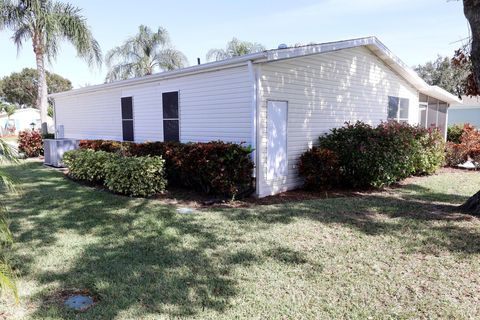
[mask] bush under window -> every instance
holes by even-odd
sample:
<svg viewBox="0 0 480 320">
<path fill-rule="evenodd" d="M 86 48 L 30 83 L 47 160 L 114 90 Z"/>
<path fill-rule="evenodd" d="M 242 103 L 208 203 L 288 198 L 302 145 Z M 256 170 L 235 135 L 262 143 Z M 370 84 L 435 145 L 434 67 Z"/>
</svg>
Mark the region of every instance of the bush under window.
<svg viewBox="0 0 480 320">
<path fill-rule="evenodd" d="M 155 142 L 136 143 L 99 140 L 82 140 L 79 148 L 105 151 L 131 157 L 152 156 L 161 156 L 165 161 L 165 170 L 168 184 L 187 187 L 211 194 L 218 194 L 231 197 L 240 197 L 250 194 L 253 190 L 252 180 L 253 164 L 251 157 L 252 149 L 235 143 L 225 143 L 220 141 L 204 143 Z"/>
<path fill-rule="evenodd" d="M 353 124 L 347 123 L 344 127 L 332 129 L 330 133 L 319 138 L 319 146 L 306 152 L 301 158 L 300 165 L 300 173 L 306 180 L 307 185 L 311 187 L 322 188 L 338 185 L 351 188 L 364 187 L 384 187 L 414 174 L 431 174 L 441 166 L 444 160 L 444 146 L 442 137 L 438 130 L 426 129 L 396 122 L 386 122 L 374 127 L 362 122 L 358 122 Z M 329 173 L 328 167 L 332 169 L 336 173 Z M 316 155 L 315 161 L 311 160 L 312 155 Z M 316 176 L 321 174 L 325 177 Z"/>
</svg>

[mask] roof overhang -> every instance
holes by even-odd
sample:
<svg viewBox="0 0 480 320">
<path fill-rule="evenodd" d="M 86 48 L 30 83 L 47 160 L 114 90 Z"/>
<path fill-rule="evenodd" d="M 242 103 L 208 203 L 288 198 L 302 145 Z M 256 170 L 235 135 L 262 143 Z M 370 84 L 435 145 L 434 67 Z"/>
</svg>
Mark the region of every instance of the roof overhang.
<svg viewBox="0 0 480 320">
<path fill-rule="evenodd" d="M 427 95 L 450 104 L 461 104 L 461 100 L 445 90 L 437 86 L 432 86 L 428 84 L 412 69 L 405 64 L 396 56 L 381 42 L 374 36 L 327 43 L 309 45 L 291 48 L 270 50 L 262 52 L 250 54 L 225 60 L 203 64 L 172 71 L 164 72 L 152 75 L 93 86 L 52 94 L 49 97 L 55 98 L 99 91 L 107 89 L 120 88 L 128 86 L 153 82 L 161 80 L 193 74 L 212 71 L 244 65 L 249 61 L 257 63 L 265 62 L 265 63 L 282 60 L 325 53 L 362 46 L 366 47 L 385 63 L 389 67 L 402 77 L 420 92 Z"/>
</svg>

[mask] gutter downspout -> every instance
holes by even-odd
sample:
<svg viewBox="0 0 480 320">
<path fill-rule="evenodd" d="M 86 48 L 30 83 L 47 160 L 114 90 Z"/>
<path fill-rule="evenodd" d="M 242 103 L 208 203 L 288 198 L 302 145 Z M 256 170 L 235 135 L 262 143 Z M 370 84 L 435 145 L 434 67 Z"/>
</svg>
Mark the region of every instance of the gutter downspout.
<svg viewBox="0 0 480 320">
<path fill-rule="evenodd" d="M 253 176 L 255 179 L 257 176 L 256 172 L 257 170 L 257 154 L 256 150 L 257 144 L 257 120 L 256 122 L 257 116 L 257 87 L 255 71 L 253 66 L 252 59 L 247 62 L 249 76 L 252 86 L 252 101 L 251 124 L 251 146 L 253 149 L 252 155 L 252 159 L 254 163 L 254 167 Z M 257 189 L 257 180 L 254 187 Z"/>
</svg>

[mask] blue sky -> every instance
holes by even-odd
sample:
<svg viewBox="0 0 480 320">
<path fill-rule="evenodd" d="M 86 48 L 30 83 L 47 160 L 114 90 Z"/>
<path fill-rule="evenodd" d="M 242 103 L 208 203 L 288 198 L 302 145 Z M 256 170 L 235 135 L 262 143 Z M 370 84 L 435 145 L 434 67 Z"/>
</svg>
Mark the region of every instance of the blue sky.
<svg viewBox="0 0 480 320">
<path fill-rule="evenodd" d="M 240 39 L 262 43 L 268 48 L 275 48 L 281 43 L 292 45 L 296 43 L 325 42 L 374 35 L 406 63 L 412 66 L 435 58 L 437 54 L 451 55 L 469 33 L 468 23 L 464 17 L 461 1 L 436 0 L 297 0 L 256 1 L 246 0 L 203 1 L 187 0 L 170 1 L 138 0 L 134 1 L 120 0 L 78 0 L 70 2 L 82 8 L 94 35 L 101 45 L 104 53 L 131 35 L 135 34 L 139 25 L 144 24 L 154 28 L 163 25 L 169 32 L 174 46 L 185 53 L 191 64 L 195 64 L 198 56 L 205 62 L 205 54 L 211 48 L 221 48 L 234 36 Z M 77 58 L 74 50 L 69 44 L 63 44 L 61 53 L 54 64 L 46 68 L 70 79 L 76 87 L 103 82 L 107 68 L 91 69 L 81 60 Z M 24 67 L 35 67 L 31 43 L 26 43 L 18 55 L 16 48 L 10 39 L 12 33 L 4 29 L 0 34 L 0 78 Z"/>
</svg>

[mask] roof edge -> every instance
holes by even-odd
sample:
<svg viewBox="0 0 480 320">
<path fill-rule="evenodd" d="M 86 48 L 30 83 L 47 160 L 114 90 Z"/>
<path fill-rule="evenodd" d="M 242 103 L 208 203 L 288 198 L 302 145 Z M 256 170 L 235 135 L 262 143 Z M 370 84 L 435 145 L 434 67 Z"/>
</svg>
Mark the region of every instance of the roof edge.
<svg viewBox="0 0 480 320">
<path fill-rule="evenodd" d="M 175 70 L 157 73 L 155 74 L 107 83 L 89 86 L 72 90 L 49 94 L 48 96 L 52 98 L 75 95 L 79 94 L 90 93 L 105 89 L 121 88 L 130 85 L 134 85 L 154 82 L 158 80 L 165 79 L 203 72 L 207 72 L 222 69 L 230 68 L 243 65 L 249 61 L 255 61 L 268 58 L 265 50 L 261 52 L 254 53 L 228 59 L 197 65 Z"/>
<path fill-rule="evenodd" d="M 102 84 L 87 87 L 48 95 L 53 98 L 94 92 L 106 89 L 119 88 L 131 85 L 148 83 L 170 78 L 234 67 L 243 65 L 249 61 L 258 62 L 270 62 L 324 53 L 364 46 L 366 47 L 420 92 L 451 104 L 462 104 L 461 100 L 441 87 L 428 85 L 413 69 L 408 66 L 394 54 L 375 36 L 369 36 L 367 37 L 316 44 L 283 49 L 274 49 L 245 55 L 224 60 L 207 63 L 176 70 L 158 73 L 152 75 Z"/>
</svg>

